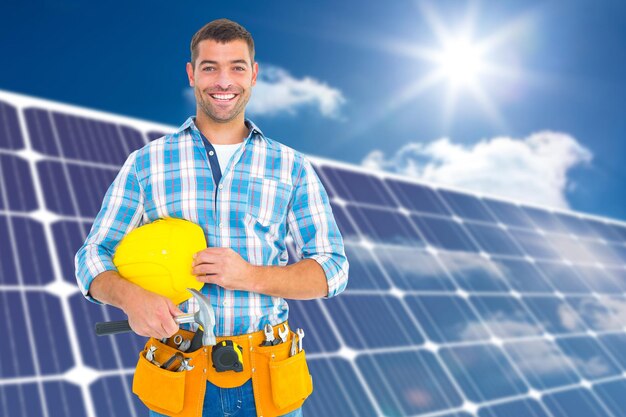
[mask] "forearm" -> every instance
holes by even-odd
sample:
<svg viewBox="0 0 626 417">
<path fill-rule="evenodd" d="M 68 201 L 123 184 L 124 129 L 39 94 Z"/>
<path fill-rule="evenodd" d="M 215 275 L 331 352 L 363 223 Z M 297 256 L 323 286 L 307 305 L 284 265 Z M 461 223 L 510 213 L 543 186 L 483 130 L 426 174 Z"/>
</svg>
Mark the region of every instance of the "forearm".
<svg viewBox="0 0 626 417">
<path fill-rule="evenodd" d="M 141 288 L 120 276 L 116 271 L 109 270 L 98 275 L 92 282 L 89 288 L 89 294 L 94 298 L 102 303 L 114 306 L 123 310 L 129 301 Z"/>
<path fill-rule="evenodd" d="M 173 317 L 184 313 L 167 298 L 139 287 L 120 276 L 117 272 L 109 270 L 98 275 L 92 282 L 89 288 L 89 294 L 98 301 L 121 308 L 128 317 L 128 324 L 136 334 L 161 339 L 165 337 L 170 337 L 178 330 L 178 326 Z"/>
<path fill-rule="evenodd" d="M 328 287 L 326 277 L 324 271 L 317 261 L 311 259 L 304 259 L 289 266 L 253 266 L 252 271 L 252 279 L 253 291 L 258 293 L 290 299 L 300 299 L 302 300 L 320 298 L 326 296 L 328 292 Z"/>
</svg>

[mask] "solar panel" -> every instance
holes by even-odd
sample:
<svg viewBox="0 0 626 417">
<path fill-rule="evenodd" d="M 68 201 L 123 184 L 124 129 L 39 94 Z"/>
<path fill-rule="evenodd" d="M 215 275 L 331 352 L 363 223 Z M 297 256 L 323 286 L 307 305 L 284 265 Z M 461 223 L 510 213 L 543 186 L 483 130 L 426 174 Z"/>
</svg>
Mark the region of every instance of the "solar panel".
<svg viewBox="0 0 626 417">
<path fill-rule="evenodd" d="M 290 302 L 290 323 L 306 330 L 305 346 L 316 390 L 304 405 L 304 415 L 357 416 L 519 417 L 626 417 L 623 399 L 626 395 L 626 225 L 620 221 L 478 195 L 320 158 L 310 157 L 331 198 L 333 212 L 343 236 L 351 268 L 348 289 L 337 298 Z M 106 190 L 129 153 L 174 128 L 166 126 L 0 91 L 0 288 L 0 334 L 6 335 L 0 349 L 0 416 L 147 416 L 146 408 L 131 392 L 133 369 L 145 338 L 130 334 L 96 338 L 93 327 L 94 322 L 125 319 L 121 310 L 86 302 L 75 284 L 73 257 L 88 233 Z M 296 262 L 295 247 L 288 241 L 289 263 Z"/>
</svg>

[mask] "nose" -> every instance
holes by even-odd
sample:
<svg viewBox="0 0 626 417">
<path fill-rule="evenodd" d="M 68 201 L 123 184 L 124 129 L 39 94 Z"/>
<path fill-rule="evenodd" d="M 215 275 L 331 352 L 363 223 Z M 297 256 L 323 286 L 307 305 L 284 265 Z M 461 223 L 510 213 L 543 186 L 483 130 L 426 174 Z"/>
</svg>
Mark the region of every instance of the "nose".
<svg viewBox="0 0 626 417">
<path fill-rule="evenodd" d="M 232 84 L 232 82 L 229 76 L 228 70 L 224 68 L 224 70 L 219 71 L 217 78 L 215 81 L 215 86 L 223 90 L 227 90 Z"/>
</svg>

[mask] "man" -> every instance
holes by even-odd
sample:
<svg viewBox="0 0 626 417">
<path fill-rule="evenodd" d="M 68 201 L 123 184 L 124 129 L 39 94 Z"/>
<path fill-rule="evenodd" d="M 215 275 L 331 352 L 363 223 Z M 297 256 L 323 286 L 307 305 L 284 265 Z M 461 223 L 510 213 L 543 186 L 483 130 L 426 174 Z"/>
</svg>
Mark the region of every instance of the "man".
<svg viewBox="0 0 626 417">
<path fill-rule="evenodd" d="M 288 306 L 284 299 L 308 299 L 337 296 L 347 285 L 349 265 L 344 252 L 343 241 L 332 214 L 327 195 L 312 166 L 304 155 L 265 136 L 257 126 L 243 116 L 257 78 L 259 65 L 254 61 L 254 42 L 249 32 L 236 23 L 226 19 L 219 19 L 206 25 L 195 34 L 191 43 L 191 59 L 186 68 L 190 86 L 194 88 L 197 115 L 188 119 L 175 133 L 156 140 L 131 154 L 106 194 L 102 207 L 84 244 L 76 254 L 76 276 L 83 293 L 90 301 L 116 306 L 126 312 L 131 327 L 139 335 L 161 338 L 172 336 L 179 328 L 172 317 L 193 310 L 192 300 L 176 307 L 169 299 L 143 289 L 120 277 L 111 259 L 121 238 L 138 226 L 165 217 L 183 218 L 202 226 L 209 247 L 196 254 L 191 267 L 198 280 L 204 282 L 202 293 L 208 296 L 216 311 L 216 336 L 232 336 L 262 331 L 265 324 L 277 324 L 287 320 Z M 239 408 L 239 416 L 256 415 L 251 385 L 249 381 L 239 388 L 226 389 L 207 385 L 204 415 L 229 415 Z M 303 260 L 288 266 L 285 237 L 290 233 Z M 225 398 L 234 399 L 230 406 L 221 401 Z M 299 408 L 288 416 L 302 415 Z"/>
</svg>

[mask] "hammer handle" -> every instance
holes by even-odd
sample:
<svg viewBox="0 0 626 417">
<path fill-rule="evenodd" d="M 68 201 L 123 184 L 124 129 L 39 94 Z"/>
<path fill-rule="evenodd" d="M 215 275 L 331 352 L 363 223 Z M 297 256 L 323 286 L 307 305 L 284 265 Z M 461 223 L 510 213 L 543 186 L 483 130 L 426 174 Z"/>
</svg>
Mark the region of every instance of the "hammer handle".
<svg viewBox="0 0 626 417">
<path fill-rule="evenodd" d="M 131 332 L 132 330 L 127 319 L 123 321 L 119 321 L 103 322 L 96 323 L 95 327 L 96 335 L 100 336 L 107 335 L 112 335 L 122 333 Z M 187 313 L 174 317 L 174 319 L 177 324 L 190 323 L 194 322 L 194 313 Z"/>
<path fill-rule="evenodd" d="M 100 336 L 107 335 L 112 335 L 122 333 L 131 332 L 132 330 L 127 319 L 123 321 L 102 322 L 96 323 L 95 327 L 96 335 Z"/>
</svg>

